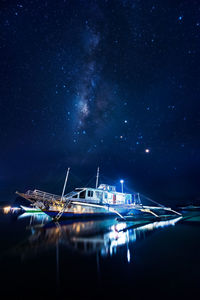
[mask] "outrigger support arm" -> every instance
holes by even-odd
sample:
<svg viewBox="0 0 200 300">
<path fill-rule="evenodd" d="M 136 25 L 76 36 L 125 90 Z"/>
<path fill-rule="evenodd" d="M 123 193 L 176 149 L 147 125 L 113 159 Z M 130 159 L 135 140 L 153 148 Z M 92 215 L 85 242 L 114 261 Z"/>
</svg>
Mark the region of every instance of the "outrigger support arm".
<svg viewBox="0 0 200 300">
<path fill-rule="evenodd" d="M 182 214 L 176 211 L 171 209 L 172 208 L 166 208 L 164 209 L 172 212 L 173 212 L 178 215 L 182 216 Z"/>
<path fill-rule="evenodd" d="M 159 215 L 158 215 L 154 212 L 148 208 L 146 207 L 142 207 L 144 208 L 139 209 L 141 208 L 137 208 L 137 209 L 142 211 L 143 212 L 148 212 L 152 214 L 157 217 L 159 217 Z M 172 208 L 162 207 L 160 208 L 167 211 L 170 211 L 180 216 L 182 216 L 182 214 L 176 211 L 171 209 Z M 155 207 L 151 207 L 153 208 L 160 209 L 156 207 Z"/>
<path fill-rule="evenodd" d="M 125 220 L 125 218 L 117 211 L 113 208 L 111 207 L 109 207 L 109 205 L 107 201 L 103 201 L 106 205 L 107 203 L 107 210 L 113 211 L 112 212 L 117 214 L 121 219 Z M 103 207 L 103 206 L 102 205 L 102 207 Z"/>
<path fill-rule="evenodd" d="M 160 217 L 158 215 L 149 209 L 141 209 L 143 208 L 139 209 L 140 210 L 143 212 L 146 212 L 152 214 L 156 217 Z"/>
<path fill-rule="evenodd" d="M 115 213 L 120 216 L 121 219 L 125 220 L 125 219 L 119 212 L 112 208 L 109 208 L 109 210 L 113 212 L 114 213 Z"/>
</svg>

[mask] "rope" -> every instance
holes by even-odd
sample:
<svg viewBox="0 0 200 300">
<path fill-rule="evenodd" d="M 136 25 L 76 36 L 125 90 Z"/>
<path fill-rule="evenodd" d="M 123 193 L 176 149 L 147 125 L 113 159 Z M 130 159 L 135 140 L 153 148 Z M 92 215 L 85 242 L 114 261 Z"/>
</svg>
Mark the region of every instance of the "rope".
<svg viewBox="0 0 200 300">
<path fill-rule="evenodd" d="M 95 177 L 96 179 L 96 176 L 92 176 L 88 182 L 85 186 L 85 187 L 89 187 L 88 186 Z"/>
<path fill-rule="evenodd" d="M 82 186 L 83 182 L 82 179 L 81 179 L 70 170 L 70 177 L 74 178 L 72 177 L 74 177 L 76 181 L 77 179 L 78 183 L 79 181 Z"/>
<path fill-rule="evenodd" d="M 154 200 L 140 193 L 139 193 L 142 197 L 151 202 L 158 205 L 159 206 L 164 208 L 165 206 Z M 116 185 L 116 182 L 112 181 L 114 180 L 111 180 L 105 176 L 104 175 L 102 176 L 101 174 L 101 178 L 102 177 L 108 180 L 108 181 L 113 183 L 113 185 Z M 128 189 L 124 184 L 124 188 L 132 194 L 136 194 L 136 192 L 132 190 Z"/>
<path fill-rule="evenodd" d="M 78 181 L 79 181 L 80 185 L 80 187 L 88 187 L 88 186 L 95 177 L 96 176 L 92 176 L 87 183 L 86 185 L 83 181 L 84 180 L 82 180 L 76 175 L 71 172 L 70 173 L 69 177 L 71 175 L 73 177 Z M 71 184 L 70 186 L 69 184 L 68 187 L 69 188 L 70 187 L 74 189 Z M 74 185 L 73 183 L 73 187 Z"/>
<path fill-rule="evenodd" d="M 142 194 L 140 194 L 141 196 L 153 203 L 157 204 L 159 206 L 164 208 L 165 206 L 161 204 L 154 200 L 153 200 L 150 198 Z"/>
</svg>

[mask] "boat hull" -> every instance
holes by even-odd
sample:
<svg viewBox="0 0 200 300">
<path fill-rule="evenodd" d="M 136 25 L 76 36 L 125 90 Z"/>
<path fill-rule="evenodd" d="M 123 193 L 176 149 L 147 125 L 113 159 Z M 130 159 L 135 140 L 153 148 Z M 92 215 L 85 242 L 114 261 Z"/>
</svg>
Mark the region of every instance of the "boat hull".
<svg viewBox="0 0 200 300">
<path fill-rule="evenodd" d="M 105 205 L 105 206 L 88 204 L 84 203 L 75 203 L 77 204 L 72 204 L 63 211 L 60 217 L 65 219 L 72 218 L 89 218 L 110 217 L 115 216 L 119 217 L 125 215 L 129 212 L 134 209 L 133 205 L 115 205 L 109 206 Z M 48 209 L 42 209 L 42 211 L 48 215 L 53 218 L 57 217 L 61 209 L 59 209 L 55 210 L 52 206 Z"/>
<path fill-rule="evenodd" d="M 105 217 L 118 216 L 114 213 L 75 213 L 67 212 L 63 212 L 62 216 L 61 217 L 62 219 L 66 219 L 77 218 L 77 219 L 82 218 L 96 218 Z M 60 212 L 56 211 L 49 211 L 43 210 L 44 214 L 45 213 L 52 218 L 55 218 L 58 214 Z"/>
</svg>

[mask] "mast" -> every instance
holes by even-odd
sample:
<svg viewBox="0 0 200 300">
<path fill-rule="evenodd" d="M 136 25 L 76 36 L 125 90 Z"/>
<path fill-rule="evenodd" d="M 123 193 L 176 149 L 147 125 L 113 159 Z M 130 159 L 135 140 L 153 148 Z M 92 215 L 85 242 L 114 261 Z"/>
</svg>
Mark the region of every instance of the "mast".
<svg viewBox="0 0 200 300">
<path fill-rule="evenodd" d="M 63 199 L 63 198 L 66 186 L 69 174 L 70 168 L 69 169 L 68 167 L 67 172 L 64 184 L 61 198 L 61 202 Z"/>
<path fill-rule="evenodd" d="M 99 176 L 99 166 L 97 169 L 96 182 L 96 190 L 98 186 Z"/>
</svg>

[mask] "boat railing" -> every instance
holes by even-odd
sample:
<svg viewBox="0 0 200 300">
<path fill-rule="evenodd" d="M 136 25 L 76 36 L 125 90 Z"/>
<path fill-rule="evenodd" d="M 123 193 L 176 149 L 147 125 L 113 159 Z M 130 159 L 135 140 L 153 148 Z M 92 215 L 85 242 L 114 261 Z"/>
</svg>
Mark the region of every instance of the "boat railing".
<svg viewBox="0 0 200 300">
<path fill-rule="evenodd" d="M 31 191 L 33 190 L 28 190 L 26 193 L 27 195 L 32 197 L 37 200 L 46 201 L 46 200 L 48 201 L 61 200 L 61 196 L 49 193 L 43 191 L 37 190 Z"/>
<path fill-rule="evenodd" d="M 76 192 L 71 192 L 63 196 L 63 199 L 61 199 L 62 197 L 58 195 L 53 194 L 46 192 L 38 190 L 35 189 L 34 191 L 30 190 L 27 191 L 26 194 L 27 195 L 32 198 L 39 201 L 59 201 L 63 200 L 65 202 L 70 199 L 74 196 L 78 194 L 80 192 L 74 191 Z"/>
</svg>

